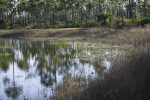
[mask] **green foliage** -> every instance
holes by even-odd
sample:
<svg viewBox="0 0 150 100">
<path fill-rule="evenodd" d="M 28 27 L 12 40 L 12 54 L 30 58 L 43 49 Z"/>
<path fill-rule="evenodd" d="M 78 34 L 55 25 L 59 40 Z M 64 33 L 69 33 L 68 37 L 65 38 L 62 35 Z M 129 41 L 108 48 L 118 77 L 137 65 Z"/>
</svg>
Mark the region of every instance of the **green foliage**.
<svg viewBox="0 0 150 100">
<path fill-rule="evenodd" d="M 0 29 L 8 29 L 10 24 L 8 20 L 0 20 Z"/>
<path fill-rule="evenodd" d="M 100 23 L 102 26 L 106 25 L 106 21 L 108 17 L 106 14 L 102 13 L 102 14 L 97 15 L 97 21 L 100 22 Z"/>
<path fill-rule="evenodd" d="M 14 23 L 14 27 L 17 28 L 25 27 L 25 25 L 24 25 L 22 20 L 18 20 Z"/>
<path fill-rule="evenodd" d="M 45 24 L 43 23 L 39 23 L 35 25 L 31 28 L 36 29 L 41 28 L 45 28 Z"/>
<path fill-rule="evenodd" d="M 112 14 L 113 13 L 109 13 L 105 14 L 109 17 L 106 19 L 106 22 L 107 26 L 111 26 L 111 25 L 113 22 L 114 18 Z"/>
<path fill-rule="evenodd" d="M 69 20 L 70 25 L 69 23 L 69 27 L 79 27 L 85 25 L 85 23 L 84 22 L 80 23 L 79 22 L 75 22 L 71 20 L 70 22 Z"/>
<path fill-rule="evenodd" d="M 106 21 L 107 17 L 106 14 L 102 13 L 102 14 L 97 15 L 97 19 L 99 22 L 104 21 Z"/>
<path fill-rule="evenodd" d="M 87 26 L 86 25 L 86 22 L 82 22 L 81 25 L 83 27 Z"/>
<path fill-rule="evenodd" d="M 146 25 L 144 24 L 150 24 L 150 18 L 143 18 L 141 21 L 141 25 L 144 26 Z"/>
<path fill-rule="evenodd" d="M 71 20 L 70 22 L 69 20 L 69 27 L 94 27 L 98 26 L 98 24 L 95 20 L 87 21 L 83 21 L 82 23 L 78 22 L 78 23 Z"/>
<path fill-rule="evenodd" d="M 92 21 L 82 22 L 82 27 L 93 27 L 97 26 L 97 22 L 93 20 Z"/>
<path fill-rule="evenodd" d="M 130 19 L 126 19 L 125 21 L 125 25 L 128 26 L 130 26 L 132 24 L 132 20 Z"/>
<path fill-rule="evenodd" d="M 117 17 L 116 19 L 115 17 L 114 24 L 112 24 L 116 27 L 120 27 L 119 28 L 126 26 L 127 27 L 138 25 L 139 25 L 140 21 L 134 18 L 130 19 L 128 19 Z"/>
<path fill-rule="evenodd" d="M 111 13 L 107 13 L 107 14 L 102 13 L 102 14 L 97 15 L 97 21 L 100 22 L 101 25 L 104 26 L 107 24 L 111 23 L 112 21 L 112 14 Z"/>
<path fill-rule="evenodd" d="M 93 20 L 92 21 L 88 21 L 87 23 L 88 27 L 93 27 L 97 26 L 97 22 Z"/>
<path fill-rule="evenodd" d="M 133 18 L 131 19 L 127 19 L 126 21 L 126 25 L 139 25 L 140 21 L 140 19 L 136 20 L 138 19 Z"/>
<path fill-rule="evenodd" d="M 118 17 L 114 19 L 114 21 L 113 25 L 118 28 L 120 28 L 124 26 L 125 26 L 126 22 L 124 18 L 122 18 Z"/>
<path fill-rule="evenodd" d="M 140 22 L 142 18 L 139 12 L 136 16 L 136 20 L 139 22 Z"/>
</svg>

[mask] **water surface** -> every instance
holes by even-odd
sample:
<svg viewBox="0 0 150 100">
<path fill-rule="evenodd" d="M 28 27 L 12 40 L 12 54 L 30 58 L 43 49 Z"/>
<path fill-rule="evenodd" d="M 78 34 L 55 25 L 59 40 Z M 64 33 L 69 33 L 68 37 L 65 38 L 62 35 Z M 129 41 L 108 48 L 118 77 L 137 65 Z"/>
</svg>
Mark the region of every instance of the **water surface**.
<svg viewBox="0 0 150 100">
<path fill-rule="evenodd" d="M 111 58 L 118 55 L 118 50 L 116 46 L 112 46 L 99 43 L 88 42 L 74 41 L 61 40 L 41 39 L 0 39 L 0 99 L 20 99 L 46 99 L 53 95 L 54 95 L 55 86 L 63 81 L 75 76 L 82 76 L 86 78 L 90 77 L 92 78 L 97 77 L 101 75 L 106 72 L 110 68 L 112 63 Z M 97 63 L 97 59 L 99 62 Z"/>
</svg>

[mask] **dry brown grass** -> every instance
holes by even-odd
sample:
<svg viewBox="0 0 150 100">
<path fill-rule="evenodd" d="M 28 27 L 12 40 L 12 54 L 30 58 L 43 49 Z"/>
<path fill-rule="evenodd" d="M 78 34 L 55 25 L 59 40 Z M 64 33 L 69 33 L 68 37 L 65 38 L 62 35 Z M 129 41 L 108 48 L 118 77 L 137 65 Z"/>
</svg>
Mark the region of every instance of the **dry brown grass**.
<svg viewBox="0 0 150 100">
<path fill-rule="evenodd" d="M 136 48 L 130 55 L 126 55 L 125 59 L 121 60 L 120 62 L 116 62 L 112 67 L 109 72 L 105 74 L 103 79 L 101 79 L 89 80 L 88 88 L 86 84 L 80 85 L 80 83 L 74 83 L 78 80 L 72 80 L 71 82 L 65 83 L 64 83 L 57 88 L 57 93 L 55 97 L 56 100 L 149 100 L 150 98 L 150 63 L 149 58 L 150 60 L 150 54 L 149 50 L 150 50 L 149 44 L 146 44 L 146 45 Z"/>
<path fill-rule="evenodd" d="M 72 84 L 71 84 L 72 82 L 68 83 L 71 85 L 65 85 L 67 84 L 65 83 L 61 85 L 57 89 L 57 93 L 54 99 L 59 100 L 149 100 L 150 98 L 150 60 L 149 62 L 150 56 L 150 46 L 149 48 L 150 43 L 149 38 L 150 40 L 150 30 L 149 26 L 145 28 L 141 28 L 137 29 L 136 28 L 126 31 L 130 33 L 122 33 L 115 36 L 124 36 L 126 42 L 124 43 L 130 44 L 134 46 L 134 49 L 127 55 L 119 57 L 116 61 L 112 66 L 108 73 L 105 74 L 103 79 L 88 80 L 89 84 L 80 85 L 80 83 Z M 71 88 L 69 90 L 65 88 L 63 88 L 67 86 L 67 88 Z M 120 40 L 115 40 L 117 41 L 121 41 L 122 39 Z M 76 79 L 75 82 L 73 79 L 73 83 L 75 83 Z"/>
<path fill-rule="evenodd" d="M 111 33 L 115 33 L 115 30 L 114 29 L 104 28 L 57 28 L 53 29 L 22 29 L 22 30 L 20 29 L 16 30 L 18 29 L 14 30 L 16 29 L 12 30 L 0 30 L 0 37 L 79 37 L 94 38 L 100 35 L 104 35 L 107 34 L 107 35 Z"/>
<path fill-rule="evenodd" d="M 131 29 L 120 29 L 102 28 L 64 28 L 46 29 L 23 29 L 5 30 L 0 30 L 0 37 L 10 38 L 17 37 L 52 37 L 71 37 L 79 37 L 83 39 L 84 40 L 97 41 L 109 43 L 116 44 L 131 44 L 135 46 L 141 44 L 145 43 L 145 42 L 149 41 L 150 37 L 150 25 L 148 25 L 148 26 L 144 28 L 140 27 L 131 28 Z"/>
<path fill-rule="evenodd" d="M 99 40 L 103 42 L 106 42 L 118 44 L 130 44 L 136 46 L 142 44 L 146 43 L 144 42 L 149 42 L 150 38 L 150 25 L 146 26 L 145 28 L 141 27 L 137 27 L 129 29 L 118 30 L 117 33 L 118 34 L 111 34 L 105 37 L 101 38 L 97 38 L 97 40 Z"/>
</svg>

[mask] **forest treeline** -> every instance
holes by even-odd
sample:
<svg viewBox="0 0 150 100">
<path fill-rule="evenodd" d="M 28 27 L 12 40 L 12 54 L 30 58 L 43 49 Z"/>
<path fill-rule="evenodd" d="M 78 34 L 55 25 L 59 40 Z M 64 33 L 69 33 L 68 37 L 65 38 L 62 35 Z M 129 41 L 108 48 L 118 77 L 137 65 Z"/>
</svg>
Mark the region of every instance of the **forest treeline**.
<svg viewBox="0 0 150 100">
<path fill-rule="evenodd" d="M 17 28 L 31 26 L 29 27 L 35 28 L 56 27 L 93 27 L 98 25 L 105 26 L 116 26 L 118 27 L 126 25 L 143 25 L 149 23 L 150 23 L 150 0 L 0 0 L 0 28 Z"/>
</svg>

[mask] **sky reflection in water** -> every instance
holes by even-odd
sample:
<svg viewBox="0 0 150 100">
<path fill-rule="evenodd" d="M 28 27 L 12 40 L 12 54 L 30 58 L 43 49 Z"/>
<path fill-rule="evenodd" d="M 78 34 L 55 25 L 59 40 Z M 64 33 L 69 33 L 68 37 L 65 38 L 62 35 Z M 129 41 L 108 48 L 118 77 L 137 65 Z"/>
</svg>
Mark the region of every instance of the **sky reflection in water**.
<svg viewBox="0 0 150 100">
<path fill-rule="evenodd" d="M 83 76 L 87 78 L 88 76 L 92 77 L 96 77 L 103 73 L 107 71 L 111 65 L 110 58 L 109 60 L 110 57 L 118 55 L 118 51 L 116 47 L 113 48 L 115 49 L 109 49 L 114 47 L 106 45 L 95 43 L 80 42 L 66 41 L 59 41 L 43 40 L 35 39 L 31 40 L 27 39 L 1 39 L 0 42 L 0 99 L 14 99 L 12 98 L 22 99 L 26 98 L 30 99 L 43 98 L 47 98 L 52 95 L 53 95 L 53 90 L 55 87 L 55 85 L 63 81 L 75 76 Z M 101 64 L 102 68 L 99 68 L 95 62 L 95 59 L 99 59 L 100 58 L 101 60 Z"/>
</svg>

